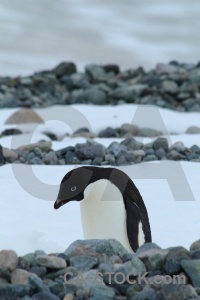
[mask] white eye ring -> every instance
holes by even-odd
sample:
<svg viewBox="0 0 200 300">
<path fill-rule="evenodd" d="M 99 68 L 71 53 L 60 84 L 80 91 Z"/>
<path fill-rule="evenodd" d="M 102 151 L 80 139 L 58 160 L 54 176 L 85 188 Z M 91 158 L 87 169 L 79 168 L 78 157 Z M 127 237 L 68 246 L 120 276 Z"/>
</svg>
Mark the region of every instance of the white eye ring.
<svg viewBox="0 0 200 300">
<path fill-rule="evenodd" d="M 74 187 L 71 187 L 71 190 L 72 192 L 76 190 L 76 186 L 72 186 Z"/>
</svg>

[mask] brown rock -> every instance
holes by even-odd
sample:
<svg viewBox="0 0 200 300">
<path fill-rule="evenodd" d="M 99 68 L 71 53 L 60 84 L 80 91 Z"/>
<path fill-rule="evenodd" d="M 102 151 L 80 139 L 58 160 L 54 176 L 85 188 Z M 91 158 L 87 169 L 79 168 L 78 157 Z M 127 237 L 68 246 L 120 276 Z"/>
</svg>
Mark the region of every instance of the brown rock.
<svg viewBox="0 0 200 300">
<path fill-rule="evenodd" d="M 200 250 L 200 239 L 192 243 L 190 247 L 190 251 L 193 251 Z"/>
<path fill-rule="evenodd" d="M 63 259 L 59 257 L 54 256 L 42 255 L 38 255 L 36 259 L 37 264 L 43 266 L 50 268 L 56 269 L 60 269 L 68 267 L 67 266 L 66 261 Z"/>
<path fill-rule="evenodd" d="M 15 124 L 32 123 L 44 123 L 44 122 L 40 116 L 34 111 L 30 109 L 26 108 L 24 108 L 15 112 L 6 120 L 5 124 Z"/>
<path fill-rule="evenodd" d="M 33 274 L 34 273 L 31 273 L 25 270 L 21 269 L 17 269 L 13 271 L 11 275 L 11 283 L 14 284 L 27 284 L 29 280 L 29 277 L 33 275 Z M 34 276 L 38 276 L 36 275 L 34 275 Z"/>
<path fill-rule="evenodd" d="M 4 250 L 0 251 L 0 269 L 11 271 L 15 270 L 17 266 L 18 262 L 18 257 L 15 251 L 11 250 Z"/>
<path fill-rule="evenodd" d="M 3 146 L 3 155 L 5 159 L 10 161 L 12 162 L 18 159 L 18 157 L 17 153 L 10 149 L 5 147 L 5 149 Z"/>
</svg>

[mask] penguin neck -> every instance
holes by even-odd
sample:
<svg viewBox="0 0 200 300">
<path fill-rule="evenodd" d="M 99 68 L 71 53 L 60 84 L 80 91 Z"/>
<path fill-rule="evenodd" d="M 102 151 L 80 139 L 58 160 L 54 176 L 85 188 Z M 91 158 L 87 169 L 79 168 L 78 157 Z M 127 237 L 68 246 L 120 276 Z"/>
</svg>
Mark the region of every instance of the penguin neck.
<svg viewBox="0 0 200 300">
<path fill-rule="evenodd" d="M 126 211 L 124 203 L 122 194 L 115 184 L 106 179 L 100 179 L 94 182 L 93 182 L 87 186 L 84 192 L 84 199 L 80 201 L 80 205 L 81 215 L 84 237 L 86 239 L 109 239 L 107 238 L 117 239 L 128 251 L 133 252 L 128 240 L 127 232 L 126 217 Z"/>
</svg>

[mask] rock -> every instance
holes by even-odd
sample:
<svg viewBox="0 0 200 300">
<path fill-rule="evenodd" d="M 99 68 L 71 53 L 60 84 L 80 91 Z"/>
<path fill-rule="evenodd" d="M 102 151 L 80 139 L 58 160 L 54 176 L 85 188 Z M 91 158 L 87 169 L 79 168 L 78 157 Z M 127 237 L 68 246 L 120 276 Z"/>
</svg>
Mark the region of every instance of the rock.
<svg viewBox="0 0 200 300">
<path fill-rule="evenodd" d="M 120 135 L 125 136 L 123 135 L 130 134 L 134 136 L 138 135 L 139 130 L 138 126 L 131 124 L 123 124 L 119 130 Z"/>
<path fill-rule="evenodd" d="M 4 164 L 4 160 L 3 149 L 1 145 L 0 146 L 0 166 Z"/>
<path fill-rule="evenodd" d="M 110 256 L 115 255 L 119 256 L 121 259 L 123 256 L 129 252 L 116 240 L 112 239 L 103 240 L 105 239 L 99 240 L 101 239 L 91 239 L 89 240 L 78 240 L 74 242 L 69 246 L 65 252 L 66 255 L 68 255 L 78 247 L 83 247 L 91 249 L 96 251 L 97 253 L 104 254 L 110 257 Z"/>
<path fill-rule="evenodd" d="M 65 300 L 73 300 L 74 298 L 72 294 L 69 294 L 65 295 L 66 296 L 62 299 Z"/>
<path fill-rule="evenodd" d="M 107 148 L 107 152 L 113 153 L 115 156 L 115 157 L 122 151 L 126 152 L 127 151 L 127 147 L 118 143 L 119 142 L 112 142 Z"/>
<path fill-rule="evenodd" d="M 169 147 L 168 146 L 168 142 L 166 138 L 160 137 L 158 138 L 153 142 L 153 146 L 154 150 L 158 150 L 159 148 L 163 148 L 165 152 L 168 152 Z"/>
<path fill-rule="evenodd" d="M 188 129 L 186 131 L 187 134 L 199 134 L 200 132 L 200 127 L 195 126 L 192 126 L 188 127 Z"/>
<path fill-rule="evenodd" d="M 82 273 L 77 273 L 79 274 L 75 277 L 74 277 L 68 281 L 67 280 L 67 284 L 72 284 L 76 286 L 81 289 L 85 290 L 88 293 L 92 287 L 92 286 L 96 285 L 101 286 L 105 286 L 105 284 L 103 281 L 103 280 L 98 273 L 98 270 L 89 270 L 89 271 Z"/>
<path fill-rule="evenodd" d="M 190 252 L 183 247 L 173 247 L 168 249 L 168 252 L 166 256 L 165 261 L 164 269 L 166 273 L 170 275 L 177 274 L 181 271 L 181 260 L 186 259 L 190 260 L 191 256 Z"/>
<path fill-rule="evenodd" d="M 34 157 L 28 161 L 28 164 L 35 165 L 40 165 L 44 164 L 42 160 L 41 159 L 37 157 Z"/>
<path fill-rule="evenodd" d="M 138 150 L 142 148 L 143 144 L 139 142 L 132 138 L 127 138 L 120 143 L 120 144 L 125 146 L 129 149 L 136 150 Z"/>
<path fill-rule="evenodd" d="M 167 255 L 168 251 L 169 250 L 164 250 L 160 248 L 157 244 L 153 243 L 146 243 L 142 245 L 137 249 L 137 250 L 135 254 L 138 258 L 146 260 L 147 259 L 151 256 L 157 254 L 159 254 L 163 256 L 164 258 Z"/>
<path fill-rule="evenodd" d="M 36 261 L 38 265 L 43 266 L 54 269 L 59 269 L 66 268 L 67 265 L 65 260 L 61 258 L 54 256 L 43 255 L 39 255 L 36 257 Z"/>
<path fill-rule="evenodd" d="M 29 277 L 34 275 L 29 272 L 25 270 L 21 269 L 16 269 L 12 272 L 11 277 L 11 283 L 14 284 L 27 284 L 29 281 Z"/>
<path fill-rule="evenodd" d="M 192 260 L 183 260 L 181 261 L 181 265 L 184 270 L 189 277 L 194 287 L 200 287 L 200 259 L 194 259 Z"/>
<path fill-rule="evenodd" d="M 49 289 L 38 276 L 34 274 L 35 275 L 29 276 L 28 280 L 31 286 L 33 286 L 37 293 L 38 292 L 49 292 Z"/>
<path fill-rule="evenodd" d="M 47 152 L 51 149 L 52 143 L 49 141 L 44 141 L 40 142 L 27 145 L 23 145 L 17 148 L 17 150 L 21 150 L 23 151 L 27 150 L 30 151 L 34 151 L 35 148 L 39 148 L 42 152 Z"/>
<path fill-rule="evenodd" d="M 199 250 L 200 252 L 200 239 L 192 243 L 190 247 L 190 251 L 198 251 Z"/>
<path fill-rule="evenodd" d="M 137 134 L 138 136 L 149 137 L 153 137 L 162 135 L 162 132 L 160 131 L 154 130 L 156 129 L 146 128 L 140 128 Z"/>
<path fill-rule="evenodd" d="M 157 160 L 157 156 L 153 154 L 149 154 L 151 155 L 145 155 L 147 156 L 143 158 L 143 161 L 147 161 L 145 162 Z"/>
<path fill-rule="evenodd" d="M 73 133 L 73 136 L 76 137 L 83 136 L 81 137 L 92 138 L 96 136 L 90 132 L 88 128 L 84 127 L 82 128 L 81 128 L 77 130 Z"/>
<path fill-rule="evenodd" d="M 30 272 L 36 274 L 38 277 L 43 278 L 46 274 L 47 271 L 45 267 L 34 266 L 36 267 L 31 267 L 30 270 Z"/>
<path fill-rule="evenodd" d="M 57 165 L 58 163 L 58 159 L 54 151 L 50 151 L 44 155 L 43 161 L 48 165 Z"/>
<path fill-rule="evenodd" d="M 166 153 L 163 148 L 159 148 L 158 150 L 155 150 L 155 155 L 159 158 L 157 159 L 162 159 L 166 157 Z"/>
<path fill-rule="evenodd" d="M 159 253 L 156 253 L 154 254 L 149 257 L 148 258 L 145 264 L 147 268 L 148 271 L 154 271 L 159 270 L 163 267 L 164 261 L 164 260 L 163 256 Z"/>
<path fill-rule="evenodd" d="M 70 260 L 70 266 L 72 266 L 79 270 L 80 272 L 84 272 L 88 271 L 98 264 L 98 259 L 94 257 L 92 257 L 85 255 L 81 255 L 83 256 L 79 256 L 71 257 Z"/>
<path fill-rule="evenodd" d="M 120 69 L 118 65 L 114 64 L 107 64 L 103 66 L 104 71 L 108 73 L 111 72 L 115 73 L 116 74 L 120 73 Z"/>
<path fill-rule="evenodd" d="M 16 269 L 18 262 L 18 257 L 15 251 L 11 250 L 4 250 L 0 251 L 0 269 L 5 270 L 12 271 Z"/>
<path fill-rule="evenodd" d="M 91 103 L 97 105 L 101 105 L 106 103 L 106 94 L 102 91 L 96 88 L 92 87 L 92 88 L 87 89 L 80 93 L 76 99 L 77 102 L 84 103 Z"/>
<path fill-rule="evenodd" d="M 163 91 L 169 93 L 174 94 L 178 93 L 179 89 L 178 90 L 178 85 L 173 81 L 169 80 L 165 80 L 164 82 L 163 80 L 162 87 Z"/>
<path fill-rule="evenodd" d="M 31 286 L 29 285 L 9 284 L 2 284 L 4 283 L 0 284 L 0 299 L 5 300 L 11 300 L 22 299 L 22 297 L 29 294 L 31 290 Z M 40 300 L 49 300 L 45 298 L 44 298 Z"/>
<path fill-rule="evenodd" d="M 197 294 L 194 288 L 190 285 L 175 284 L 171 283 L 172 284 L 164 284 L 160 285 L 161 289 L 161 299 L 169 300 L 173 299 L 174 300 L 193 299 L 198 299 L 197 296 Z"/>
<path fill-rule="evenodd" d="M 169 64 L 159 63 L 156 66 L 156 74 L 159 75 L 165 74 L 170 75 L 176 72 L 177 72 L 178 68 L 177 70 L 177 67 L 174 66 Z"/>
<path fill-rule="evenodd" d="M 16 152 L 8 148 L 3 147 L 3 156 L 6 161 L 13 162 L 18 159 L 18 156 Z M 1 165 L 1 161 L 0 163 Z"/>
<path fill-rule="evenodd" d="M 106 74 L 103 67 L 93 64 L 88 64 L 90 65 L 86 65 L 85 70 L 86 74 L 95 82 L 97 82 L 102 81 L 106 79 Z"/>
<path fill-rule="evenodd" d="M 40 292 L 38 293 L 33 295 L 31 299 L 34 300 L 60 300 L 58 297 L 49 292 Z"/>
<path fill-rule="evenodd" d="M 109 127 L 106 128 L 106 129 L 99 132 L 98 136 L 101 137 L 109 138 L 112 137 L 117 137 L 118 135 L 118 133 L 113 128 Z"/>
<path fill-rule="evenodd" d="M 148 286 L 146 286 L 142 291 L 138 292 L 135 296 L 130 299 L 133 300 L 158 300 L 159 298 L 157 296 L 156 291 L 152 288 Z"/>
<path fill-rule="evenodd" d="M 44 122 L 40 116 L 35 112 L 32 110 L 27 108 L 23 108 L 15 112 L 6 120 L 5 124 L 15 124 L 32 123 L 44 123 Z"/>
<path fill-rule="evenodd" d="M 123 87 L 120 87 L 115 89 L 109 93 L 109 97 L 119 100 L 123 100 L 127 102 L 131 102 L 130 103 L 134 102 L 134 99 L 136 95 L 136 93 L 133 87 L 131 86 L 127 86 Z"/>
<path fill-rule="evenodd" d="M 112 300 L 114 297 L 115 293 L 113 289 L 111 287 L 98 285 L 93 285 L 95 286 L 91 287 L 90 292 L 90 298 L 88 299 L 93 300 Z"/>
<path fill-rule="evenodd" d="M 172 150 L 167 154 L 167 158 L 172 160 L 176 160 L 185 159 L 186 158 L 182 153 L 181 155 L 178 151 L 174 150 Z"/>
<path fill-rule="evenodd" d="M 184 151 L 185 150 L 185 146 L 184 146 L 183 142 L 177 142 L 173 144 L 172 144 L 169 150 L 176 149 L 174 150 L 180 151 Z"/>
<path fill-rule="evenodd" d="M 22 134 L 22 131 L 16 128 L 17 129 L 13 128 L 9 128 L 11 129 L 6 129 L 0 134 L 4 136 L 15 135 Z"/>
<path fill-rule="evenodd" d="M 74 73 L 76 73 L 76 67 L 74 63 L 72 62 L 62 62 L 52 70 L 52 73 L 59 77 L 66 75 L 70 75 Z"/>
<path fill-rule="evenodd" d="M 93 159 L 97 157 L 102 157 L 104 155 L 105 151 L 103 146 L 99 144 L 97 145 L 80 144 L 76 144 L 75 148 L 75 152 L 77 155 L 79 157 L 83 159 Z"/>
</svg>

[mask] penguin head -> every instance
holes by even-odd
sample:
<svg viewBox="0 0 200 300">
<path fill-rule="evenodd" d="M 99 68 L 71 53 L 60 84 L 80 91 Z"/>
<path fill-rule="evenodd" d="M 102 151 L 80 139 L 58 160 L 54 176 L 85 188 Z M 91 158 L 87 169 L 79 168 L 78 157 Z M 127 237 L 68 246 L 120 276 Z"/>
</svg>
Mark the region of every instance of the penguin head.
<svg viewBox="0 0 200 300">
<path fill-rule="evenodd" d="M 54 204 L 54 208 L 57 209 L 63 205 L 71 201 L 80 201 L 84 199 L 84 191 L 88 185 L 91 181 L 94 173 L 93 168 L 81 167 L 79 167 L 67 173 L 63 178 L 61 182 L 57 199 L 55 203 Z"/>
</svg>

